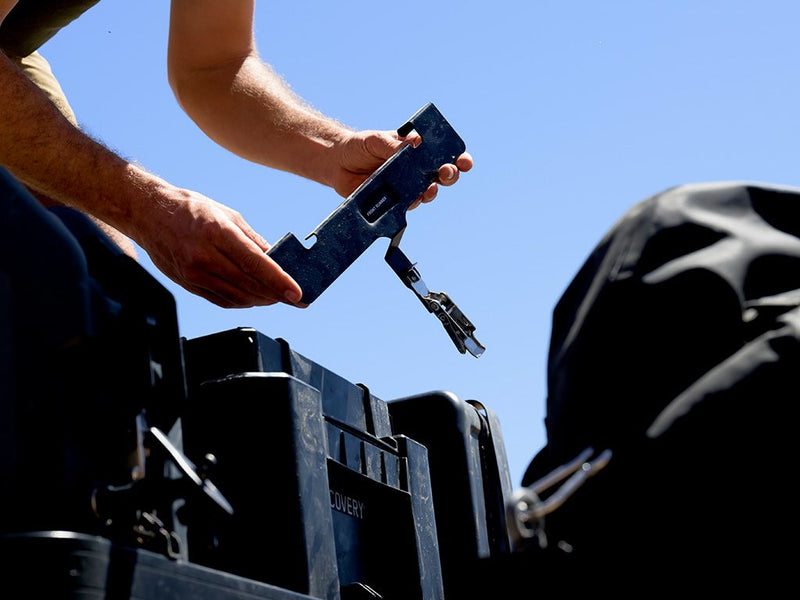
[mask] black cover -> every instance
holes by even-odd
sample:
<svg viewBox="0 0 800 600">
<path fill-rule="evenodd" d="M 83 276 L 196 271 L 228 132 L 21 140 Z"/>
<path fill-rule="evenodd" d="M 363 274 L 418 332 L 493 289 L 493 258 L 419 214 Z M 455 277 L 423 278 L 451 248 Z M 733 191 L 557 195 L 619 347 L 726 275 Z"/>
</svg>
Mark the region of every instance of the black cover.
<svg viewBox="0 0 800 600">
<path fill-rule="evenodd" d="M 627 574 L 654 575 L 653 581 L 686 582 L 691 572 L 716 586 L 755 581 L 763 585 L 788 577 L 783 542 L 796 539 L 786 503 L 796 400 L 800 320 L 800 190 L 775 186 L 739 184 L 698 184 L 669 189 L 632 208 L 604 237 L 568 288 L 555 309 L 548 370 L 547 444 L 529 466 L 524 482 L 528 484 L 588 446 L 615 451 L 610 465 L 547 520 L 548 537 L 572 544 L 572 569 L 599 571 L 592 587 L 630 585 Z"/>
<path fill-rule="evenodd" d="M 96 488 L 130 483 L 137 415 L 145 415 L 148 423 L 170 432 L 186 395 L 174 298 L 150 274 L 113 244 L 85 215 L 68 208 L 45 210 L 14 178 L 0 168 L 0 390 L 0 530 L 71 529 L 95 534 L 105 528 L 92 511 L 91 496 Z"/>
<path fill-rule="evenodd" d="M 19 0 L 16 5 L 3 21 L 0 30 L 0 50 L 8 54 L 23 57 L 34 52 L 70 23 L 100 1 L 98 0 Z"/>
</svg>

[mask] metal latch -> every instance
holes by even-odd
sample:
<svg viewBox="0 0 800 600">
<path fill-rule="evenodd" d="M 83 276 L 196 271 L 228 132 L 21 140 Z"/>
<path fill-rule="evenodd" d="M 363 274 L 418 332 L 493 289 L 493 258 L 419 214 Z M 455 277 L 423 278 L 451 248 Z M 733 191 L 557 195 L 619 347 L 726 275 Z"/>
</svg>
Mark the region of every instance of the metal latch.
<svg viewBox="0 0 800 600">
<path fill-rule="evenodd" d="M 483 354 L 485 348 L 474 336 L 475 327 L 450 298 L 445 292 L 431 292 L 423 281 L 417 268 L 393 242 L 389 248 L 385 257 L 386 261 L 406 286 L 410 288 L 429 312 L 433 313 L 441 323 L 458 350 L 463 354 L 467 351 L 477 358 Z"/>
<path fill-rule="evenodd" d="M 612 450 L 605 450 L 593 458 L 594 450 L 588 447 L 574 459 L 544 476 L 529 486 L 515 491 L 507 506 L 507 522 L 513 545 L 519 545 L 533 539 L 537 540 L 539 547 L 544 548 L 548 545 L 544 527 L 544 517 L 558 508 L 582 486 L 588 479 L 606 466 L 611 458 Z M 554 490 L 552 488 L 566 478 L 562 485 Z M 545 494 L 550 494 L 544 499 Z"/>
<path fill-rule="evenodd" d="M 182 555 L 180 541 L 176 533 L 168 529 L 158 515 L 159 508 L 180 499 L 192 505 L 199 501 L 203 508 L 212 507 L 211 511 L 203 510 L 206 516 L 220 514 L 226 516 L 233 516 L 233 507 L 206 475 L 202 468 L 198 468 L 172 443 L 167 435 L 156 427 L 148 426 L 145 416 L 141 413 L 136 416 L 135 425 L 136 446 L 132 451 L 133 461 L 129 481 L 120 485 L 100 485 L 93 492 L 91 498 L 91 508 L 100 521 L 124 542 L 132 541 L 142 547 L 163 553 L 172 558 L 178 558 Z M 179 478 L 166 477 L 164 457 L 178 469 Z M 154 465 L 149 467 L 147 463 L 153 461 Z"/>
</svg>

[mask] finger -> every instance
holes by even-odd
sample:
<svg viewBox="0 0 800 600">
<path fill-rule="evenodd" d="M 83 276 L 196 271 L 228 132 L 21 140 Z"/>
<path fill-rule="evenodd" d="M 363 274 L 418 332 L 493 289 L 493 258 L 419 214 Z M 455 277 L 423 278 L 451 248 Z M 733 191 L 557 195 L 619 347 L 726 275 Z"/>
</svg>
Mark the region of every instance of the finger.
<svg viewBox="0 0 800 600">
<path fill-rule="evenodd" d="M 452 185 L 457 182 L 459 175 L 459 170 L 454 164 L 446 164 L 438 169 L 438 182 L 443 185 L 448 186 Z"/>
<path fill-rule="evenodd" d="M 195 285 L 188 287 L 189 290 L 198 295 L 223 308 L 249 308 L 255 306 L 265 306 L 275 304 L 277 301 L 253 301 L 252 297 L 247 297 L 242 294 L 240 290 L 231 285 L 222 278 L 214 276 L 210 276 L 205 286 Z"/>
<path fill-rule="evenodd" d="M 386 160 L 396 153 L 397 151 L 406 141 L 393 132 L 379 131 L 364 133 L 368 134 L 363 139 L 363 147 L 367 154 L 380 160 Z"/>
<path fill-rule="evenodd" d="M 432 183 L 421 196 L 421 203 L 428 203 L 432 201 L 437 197 L 438 193 L 438 186 L 436 183 Z"/>
<path fill-rule="evenodd" d="M 228 273 L 227 277 L 228 281 L 235 281 L 245 290 L 251 294 L 270 300 L 275 300 L 291 304 L 297 304 L 302 296 L 302 291 L 299 285 L 276 263 L 247 237 L 242 244 L 238 244 L 222 249 L 221 252 L 228 260 L 226 264 Z"/>
<path fill-rule="evenodd" d="M 279 294 L 270 292 L 265 294 L 263 289 L 254 281 L 235 263 L 222 253 L 218 253 L 194 264 L 185 274 L 186 280 L 184 284 L 189 290 L 220 306 L 227 308 L 239 308 L 270 305 L 282 300 Z"/>
<path fill-rule="evenodd" d="M 194 286 L 201 289 L 195 292 L 220 305 L 241 307 L 272 304 L 276 302 L 296 303 L 303 296 L 299 286 L 273 261 L 269 259 L 259 245 L 247 236 L 243 230 L 229 221 L 227 226 L 215 230 L 213 239 L 205 239 L 207 243 L 188 253 L 184 266 L 179 272 L 182 285 L 193 291 Z M 214 294 L 219 298 L 209 297 L 209 293 Z"/>
<path fill-rule="evenodd" d="M 422 138 L 416 131 L 411 131 L 408 135 L 398 138 L 415 148 L 419 146 L 423 142 Z"/>
<path fill-rule="evenodd" d="M 235 225 L 251 240 L 264 252 L 267 252 L 271 246 L 261 235 L 256 232 L 238 212 L 233 212 L 232 219 Z"/>
<path fill-rule="evenodd" d="M 238 229 L 233 230 L 234 240 L 232 244 L 224 243 L 219 251 L 229 259 L 228 270 L 235 279 L 231 280 L 239 283 L 242 289 L 256 296 L 261 296 L 272 303 L 279 301 L 295 305 L 303 295 L 299 286 L 281 267 L 265 254 L 271 245 L 251 227 L 239 213 L 233 211 L 232 218 L 233 222 Z"/>
<path fill-rule="evenodd" d="M 459 171 L 466 172 L 472 169 L 474 162 L 472 157 L 469 153 L 465 152 L 456 159 L 455 164 Z"/>
<path fill-rule="evenodd" d="M 419 196 L 409 207 L 408 210 L 413 210 L 417 208 L 420 204 L 424 203 L 428 203 L 434 200 L 438 193 L 438 186 L 434 183 L 429 186 L 424 193 Z"/>
<path fill-rule="evenodd" d="M 247 293 L 228 281 L 231 276 L 225 273 L 234 267 L 226 257 L 219 255 L 206 260 L 198 260 L 181 270 L 180 274 L 168 274 L 171 279 L 189 291 L 223 308 L 241 308 L 253 306 L 274 304 L 277 300 L 260 298 Z"/>
</svg>

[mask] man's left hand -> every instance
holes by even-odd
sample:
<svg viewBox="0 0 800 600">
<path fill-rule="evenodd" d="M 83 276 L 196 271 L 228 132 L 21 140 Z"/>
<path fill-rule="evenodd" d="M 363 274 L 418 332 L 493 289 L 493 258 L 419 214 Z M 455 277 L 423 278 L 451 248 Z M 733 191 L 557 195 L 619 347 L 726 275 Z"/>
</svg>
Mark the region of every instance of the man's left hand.
<svg viewBox="0 0 800 600">
<path fill-rule="evenodd" d="M 422 140 L 416 133 L 404 138 L 391 131 L 382 131 L 366 130 L 352 133 L 337 146 L 338 158 L 333 179 L 333 187 L 341 196 L 346 197 L 351 193 L 379 167 L 405 144 L 418 145 Z M 473 160 L 470 154 L 465 152 L 456 159 L 455 164 L 445 164 L 438 169 L 438 178 L 409 208 L 415 209 L 419 204 L 431 202 L 438 195 L 438 185 L 451 186 L 458 181 L 460 173 L 469 171 L 473 166 Z"/>
</svg>

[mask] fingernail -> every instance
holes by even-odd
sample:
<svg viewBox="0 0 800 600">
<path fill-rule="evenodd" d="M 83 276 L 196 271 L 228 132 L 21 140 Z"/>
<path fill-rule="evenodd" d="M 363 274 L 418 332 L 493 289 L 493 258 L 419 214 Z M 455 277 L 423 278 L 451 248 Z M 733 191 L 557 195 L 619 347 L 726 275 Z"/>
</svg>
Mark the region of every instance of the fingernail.
<svg viewBox="0 0 800 600">
<path fill-rule="evenodd" d="M 303 295 L 295 290 L 291 289 L 285 292 L 284 296 L 290 303 L 295 304 L 299 302 Z"/>
</svg>

